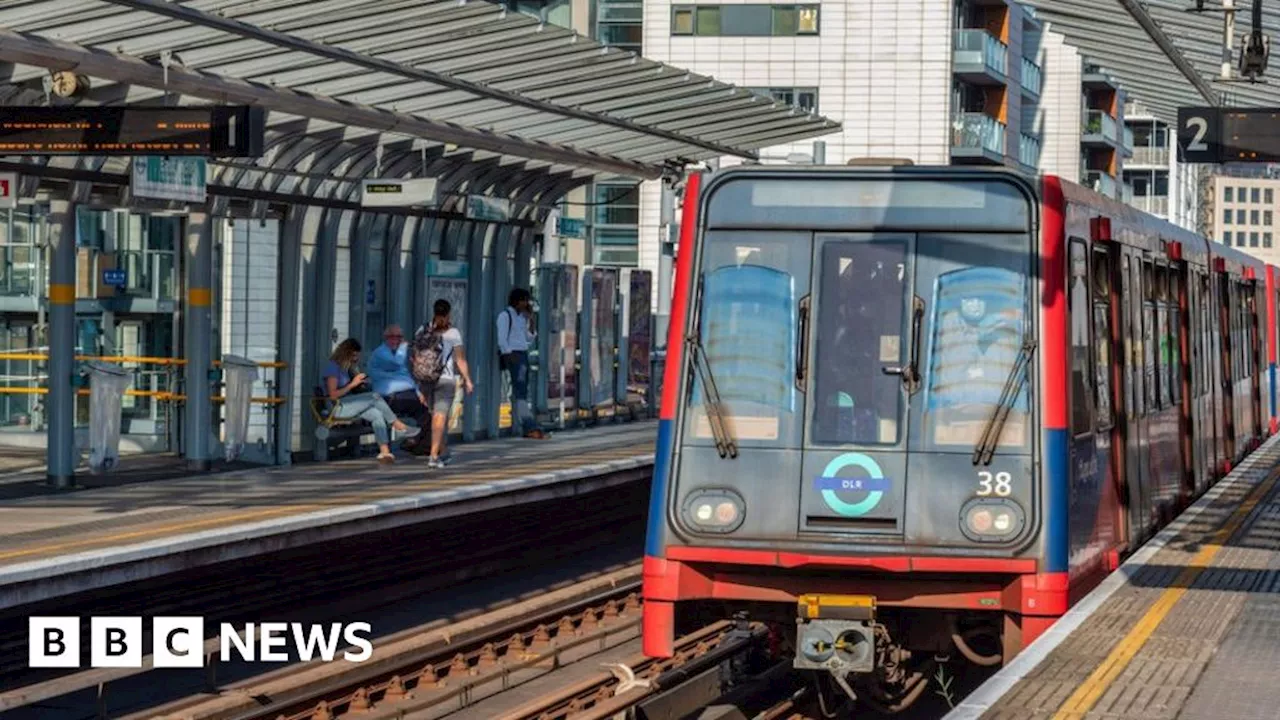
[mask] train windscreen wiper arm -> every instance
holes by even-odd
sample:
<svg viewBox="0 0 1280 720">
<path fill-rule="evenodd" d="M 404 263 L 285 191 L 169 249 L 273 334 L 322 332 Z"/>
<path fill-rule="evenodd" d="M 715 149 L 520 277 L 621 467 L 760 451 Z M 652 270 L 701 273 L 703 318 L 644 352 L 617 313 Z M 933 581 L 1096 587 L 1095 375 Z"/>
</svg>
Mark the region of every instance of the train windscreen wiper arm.
<svg viewBox="0 0 1280 720">
<path fill-rule="evenodd" d="M 974 465 L 990 463 L 992 459 L 1005 423 L 1014 403 L 1027 379 L 1026 370 L 1036 347 L 1036 340 L 1029 334 L 1024 337 L 1023 344 L 1006 380 L 999 399 L 995 406 L 979 440 L 975 447 L 972 459 Z"/>
<path fill-rule="evenodd" d="M 720 458 L 736 458 L 738 454 L 736 443 L 729 432 L 723 413 L 721 397 L 712 374 L 700 336 L 692 333 L 685 341 L 691 355 L 691 360 L 703 389 L 705 410 Z"/>
</svg>

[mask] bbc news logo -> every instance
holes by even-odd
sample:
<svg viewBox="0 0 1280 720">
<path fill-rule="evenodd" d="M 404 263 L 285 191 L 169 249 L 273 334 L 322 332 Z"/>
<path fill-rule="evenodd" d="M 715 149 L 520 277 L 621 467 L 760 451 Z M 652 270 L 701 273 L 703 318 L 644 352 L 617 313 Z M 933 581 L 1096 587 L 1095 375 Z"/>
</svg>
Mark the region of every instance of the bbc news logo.
<svg viewBox="0 0 1280 720">
<path fill-rule="evenodd" d="M 219 626 L 219 661 L 224 662 L 239 660 L 249 662 L 288 662 L 290 642 L 297 658 L 308 662 L 317 657 L 324 662 L 334 661 L 343 642 L 352 647 L 340 654 L 348 662 L 363 662 L 371 657 L 373 647 L 367 636 L 372 630 L 368 623 L 305 625 L 298 623 L 267 622 L 245 624 L 242 629 L 226 622 Z M 88 642 L 91 667 L 139 668 L 143 666 L 143 617 L 91 617 Z M 200 617 L 153 617 L 152 625 L 151 661 L 155 668 L 200 668 L 206 663 L 204 619 Z M 33 668 L 79 668 L 81 661 L 81 617 L 29 617 L 29 666 Z"/>
</svg>

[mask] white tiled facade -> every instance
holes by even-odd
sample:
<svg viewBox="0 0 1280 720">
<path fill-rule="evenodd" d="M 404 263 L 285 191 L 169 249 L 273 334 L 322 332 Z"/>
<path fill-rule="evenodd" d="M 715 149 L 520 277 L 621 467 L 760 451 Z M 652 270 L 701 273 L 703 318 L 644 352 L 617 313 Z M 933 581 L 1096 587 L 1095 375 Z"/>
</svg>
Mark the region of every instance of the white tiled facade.
<svg viewBox="0 0 1280 720">
<path fill-rule="evenodd" d="M 1046 174 L 1053 174 L 1074 182 L 1080 182 L 1082 119 L 1083 102 L 1081 92 L 1083 61 L 1077 49 L 1067 44 L 1063 36 L 1045 29 L 1036 30 L 1035 40 L 1040 44 L 1043 73 L 1043 86 L 1040 105 L 1032 127 L 1040 133 L 1041 140 L 1040 171 Z"/>
</svg>

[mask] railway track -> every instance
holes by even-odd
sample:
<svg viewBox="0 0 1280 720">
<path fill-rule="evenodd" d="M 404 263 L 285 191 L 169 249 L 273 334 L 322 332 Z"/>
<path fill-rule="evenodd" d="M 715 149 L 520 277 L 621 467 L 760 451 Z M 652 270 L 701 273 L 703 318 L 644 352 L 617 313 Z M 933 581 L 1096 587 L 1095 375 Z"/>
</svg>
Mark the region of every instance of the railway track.
<svg viewBox="0 0 1280 720">
<path fill-rule="evenodd" d="M 219 667 L 205 679 L 149 682 L 150 657 L 144 657 L 144 668 L 104 668 L 78 672 L 34 671 L 26 668 L 26 615 L 79 615 L 87 625 L 89 616 L 127 616 L 198 615 L 206 617 L 206 629 L 223 622 L 236 623 L 272 621 L 316 623 L 362 619 L 381 607 L 389 611 L 444 599 L 437 593 L 464 582 L 581 558 L 633 538 L 637 545 L 643 532 L 644 483 L 574 499 L 591 507 L 589 513 L 575 503 L 550 501 L 540 508 L 482 513 L 468 518 L 353 539 L 339 546 L 299 548 L 246 562 L 241 561 L 58 602 L 57 607 L 27 606 L 0 614 L 0 714 L 29 705 L 34 717 L 47 717 L 35 705 L 74 693 L 98 693 L 94 704 L 107 707 L 110 718 L 142 707 L 134 700 L 119 701 L 112 688 L 129 686 L 136 695 L 152 695 L 153 704 L 174 701 L 192 692 L 264 676 L 264 666 Z M 217 637 L 205 644 L 206 653 L 218 650 Z M 148 635 L 143 647 L 152 645 Z"/>
<path fill-rule="evenodd" d="M 158 718 L 192 720 L 334 720 L 350 716 L 367 720 L 402 716 L 409 712 L 442 715 L 462 709 L 482 699 L 639 636 L 641 615 L 640 590 L 641 567 L 635 566 L 453 625 L 415 628 L 374 643 L 373 659 L 363 663 L 304 663 L 275 673 L 270 677 L 227 689 L 216 699 L 198 696 L 124 719 Z"/>
</svg>

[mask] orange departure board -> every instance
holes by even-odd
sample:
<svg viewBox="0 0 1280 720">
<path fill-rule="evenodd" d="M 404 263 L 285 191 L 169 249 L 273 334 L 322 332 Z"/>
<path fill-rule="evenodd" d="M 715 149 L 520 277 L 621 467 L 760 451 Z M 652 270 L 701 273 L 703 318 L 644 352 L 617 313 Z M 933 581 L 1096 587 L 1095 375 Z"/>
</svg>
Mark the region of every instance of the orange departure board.
<svg viewBox="0 0 1280 720">
<path fill-rule="evenodd" d="M 262 156 L 265 136 L 265 109 L 250 106 L 152 107 L 0 107 L 0 155 L 76 155 L 109 156 L 157 155 L 223 157 L 257 157 Z"/>
</svg>

